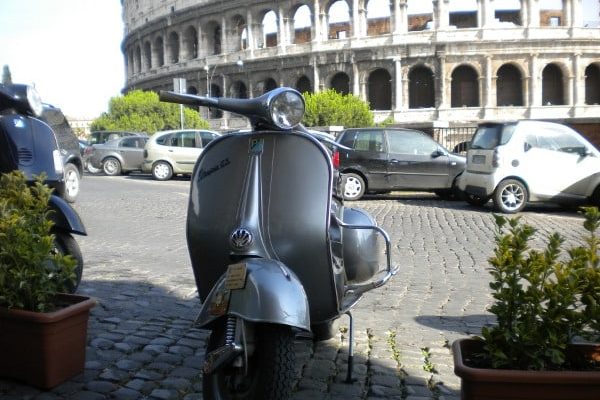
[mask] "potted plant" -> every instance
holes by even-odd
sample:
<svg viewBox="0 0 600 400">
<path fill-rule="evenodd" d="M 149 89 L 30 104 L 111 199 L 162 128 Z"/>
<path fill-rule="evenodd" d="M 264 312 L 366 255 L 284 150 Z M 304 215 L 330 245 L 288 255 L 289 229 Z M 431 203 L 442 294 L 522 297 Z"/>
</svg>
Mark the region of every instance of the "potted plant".
<svg viewBox="0 0 600 400">
<path fill-rule="evenodd" d="M 0 175 L 0 377 L 16 379 L 41 388 L 50 388 L 83 371 L 85 359 L 85 351 L 89 310 L 95 303 L 92 299 L 82 296 L 63 294 L 75 277 L 75 260 L 54 250 L 53 237 L 51 233 L 52 223 L 48 217 L 48 203 L 52 190 L 41 183 L 44 177 L 39 177 L 33 185 L 28 185 L 22 171 Z"/>
<path fill-rule="evenodd" d="M 600 346 L 593 343 L 598 339 L 600 315 L 600 258 L 598 253 L 600 242 L 596 232 L 600 225 L 600 213 L 596 207 L 583 208 L 585 234 L 584 245 L 572 247 L 565 252 L 561 249 L 564 239 L 556 233 L 550 235 L 544 251 L 531 250 L 528 244 L 537 230 L 528 225 L 521 224 L 519 218 L 511 218 L 495 215 L 497 228 L 495 254 L 489 259 L 491 278 L 490 286 L 495 301 L 490 310 L 497 318 L 497 325 L 483 328 L 481 337 L 457 340 L 453 344 L 455 372 L 462 379 L 461 386 L 462 399 L 555 399 L 598 399 L 600 395 Z"/>
</svg>

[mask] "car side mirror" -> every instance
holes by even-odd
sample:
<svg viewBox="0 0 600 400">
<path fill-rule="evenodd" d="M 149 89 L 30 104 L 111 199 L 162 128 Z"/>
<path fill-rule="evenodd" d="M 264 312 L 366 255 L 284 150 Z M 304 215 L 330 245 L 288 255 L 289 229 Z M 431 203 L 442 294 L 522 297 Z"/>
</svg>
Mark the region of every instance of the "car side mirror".
<svg viewBox="0 0 600 400">
<path fill-rule="evenodd" d="M 445 152 L 440 149 L 437 149 L 431 154 L 432 158 L 436 158 L 445 155 Z"/>
<path fill-rule="evenodd" d="M 526 152 L 530 150 L 533 146 L 530 144 L 526 142 L 524 144 L 524 152 Z"/>
</svg>

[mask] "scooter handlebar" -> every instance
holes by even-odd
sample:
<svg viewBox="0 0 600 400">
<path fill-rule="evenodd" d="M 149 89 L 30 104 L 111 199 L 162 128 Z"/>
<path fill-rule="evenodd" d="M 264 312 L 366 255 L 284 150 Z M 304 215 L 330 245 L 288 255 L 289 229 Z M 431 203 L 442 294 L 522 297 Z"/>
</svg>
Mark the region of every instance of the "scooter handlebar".
<svg viewBox="0 0 600 400">
<path fill-rule="evenodd" d="M 212 98 L 205 97 L 188 94 L 177 93 L 170 91 L 164 91 L 160 90 L 159 93 L 159 100 L 165 102 L 188 105 L 197 106 L 207 106 L 209 107 L 217 105 L 217 100 Z"/>
</svg>

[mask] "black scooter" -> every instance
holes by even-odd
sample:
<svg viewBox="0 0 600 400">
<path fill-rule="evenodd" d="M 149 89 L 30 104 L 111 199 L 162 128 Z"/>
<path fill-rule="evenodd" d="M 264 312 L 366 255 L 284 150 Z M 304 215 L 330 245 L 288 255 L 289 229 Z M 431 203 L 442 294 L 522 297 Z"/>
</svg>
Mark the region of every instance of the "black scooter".
<svg viewBox="0 0 600 400">
<path fill-rule="evenodd" d="M 46 177 L 45 183 L 55 189 L 54 193 L 64 193 L 64 187 L 65 183 L 63 165 L 57 141 L 55 134 L 47 124 L 38 119 L 42 111 L 42 103 L 36 90 L 31 86 L 19 84 L 4 85 L 0 84 L 0 173 L 6 173 L 16 170 L 22 170 L 31 183 L 37 175 L 44 173 Z M 79 247 L 72 234 L 86 235 L 86 230 L 78 214 L 66 201 L 53 193 L 49 202 L 50 216 L 54 223 L 53 232 L 55 239 L 55 251 L 72 256 L 77 262 L 75 283 L 70 287 L 71 293 L 75 292 L 81 280 L 83 269 L 83 258 Z"/>
</svg>

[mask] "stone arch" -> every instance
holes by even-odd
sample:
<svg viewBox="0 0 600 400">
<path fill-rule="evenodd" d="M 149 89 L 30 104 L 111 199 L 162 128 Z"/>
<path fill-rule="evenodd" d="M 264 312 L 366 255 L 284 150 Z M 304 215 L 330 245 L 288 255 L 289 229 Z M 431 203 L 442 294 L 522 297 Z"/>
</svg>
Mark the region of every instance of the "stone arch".
<svg viewBox="0 0 600 400">
<path fill-rule="evenodd" d="M 157 67 L 161 67 L 165 65 L 164 56 L 164 42 L 162 36 L 158 36 L 154 41 L 154 46 L 153 50 L 154 58 L 156 61 L 156 65 Z"/>
<path fill-rule="evenodd" d="M 216 55 L 221 54 L 222 49 L 221 26 L 219 23 L 213 20 L 206 23 L 202 37 L 202 41 L 203 43 L 202 48 L 205 49 L 207 55 Z"/>
<path fill-rule="evenodd" d="M 232 51 L 237 51 L 242 50 L 247 48 L 247 25 L 246 21 L 244 17 L 238 14 L 237 14 L 232 17 L 231 22 L 232 40 L 233 42 Z"/>
<path fill-rule="evenodd" d="M 460 65 L 453 70 L 451 77 L 452 77 L 451 90 L 451 107 L 480 107 L 479 90 L 479 81 L 477 72 L 471 65 Z"/>
<path fill-rule="evenodd" d="M 524 106 L 523 97 L 523 85 L 522 74 L 518 67 L 509 63 L 510 64 L 505 64 L 500 67 L 497 72 L 496 87 L 496 102 L 497 106 Z"/>
<path fill-rule="evenodd" d="M 311 10 L 309 6 L 305 4 L 302 4 L 292 13 L 293 17 L 293 21 L 294 43 L 298 44 L 310 42 L 312 39 L 312 33 L 311 33 L 313 21 Z"/>
<path fill-rule="evenodd" d="M 565 105 L 563 70 L 555 63 L 551 63 L 546 65 L 542 71 L 542 105 Z"/>
<path fill-rule="evenodd" d="M 183 40 L 187 55 L 187 59 L 191 60 L 198 58 L 199 53 L 198 52 L 198 32 L 194 26 L 188 26 L 185 31 L 184 40 Z"/>
<path fill-rule="evenodd" d="M 409 84 L 409 108 L 431 108 L 435 107 L 435 90 L 434 75 L 431 69 L 424 65 L 418 65 L 412 68 L 411 68 L 408 74 Z"/>
<path fill-rule="evenodd" d="M 140 73 L 142 70 L 142 62 L 141 47 L 138 45 L 136 45 L 134 55 L 135 59 L 134 62 L 135 68 L 135 72 Z"/>
<path fill-rule="evenodd" d="M 143 46 L 144 48 L 143 52 L 144 64 L 144 69 L 147 70 L 151 69 L 153 67 L 152 62 L 152 47 L 150 41 L 146 41 Z"/>
<path fill-rule="evenodd" d="M 277 83 L 274 78 L 269 77 L 263 81 L 263 94 L 268 92 L 278 87 Z"/>
<path fill-rule="evenodd" d="M 336 91 L 341 94 L 346 95 L 350 93 L 350 77 L 344 72 L 338 72 L 331 77 L 330 83 L 330 87 Z"/>
<path fill-rule="evenodd" d="M 313 92 L 311 80 L 305 75 L 302 75 L 296 82 L 295 87 L 300 93 L 304 93 L 308 92 L 311 93 Z"/>
<path fill-rule="evenodd" d="M 248 98 L 248 90 L 246 85 L 244 82 L 240 80 L 236 80 L 231 86 L 230 90 L 231 94 L 232 97 L 236 98 L 240 98 L 244 99 Z"/>
<path fill-rule="evenodd" d="M 171 32 L 168 37 L 169 58 L 169 62 L 173 64 L 180 62 L 180 51 L 179 34 L 176 32 Z"/>
<path fill-rule="evenodd" d="M 328 21 L 327 26 L 329 39 L 343 39 L 350 36 L 351 28 L 350 7 L 345 0 L 337 0 L 330 3 L 329 7 L 327 9 Z"/>
<path fill-rule="evenodd" d="M 277 14 L 272 10 L 266 10 L 261 20 L 262 28 L 262 33 L 263 47 L 273 47 L 277 46 L 278 42 L 278 33 L 277 29 L 278 25 L 278 21 Z"/>
<path fill-rule="evenodd" d="M 592 105 L 600 105 L 600 66 L 597 64 L 590 64 L 585 70 L 585 104 Z"/>
<path fill-rule="evenodd" d="M 211 82 L 210 87 L 210 97 L 223 97 L 223 95 L 221 87 L 218 83 Z M 221 118 L 223 115 L 223 111 L 219 109 L 213 108 L 209 108 L 210 112 L 209 114 L 211 119 L 212 118 Z"/>
<path fill-rule="evenodd" d="M 367 17 L 367 36 L 373 36 L 387 34 L 391 33 L 391 17 L 390 4 L 389 0 L 368 0 L 366 7 Z"/>
<path fill-rule="evenodd" d="M 378 68 L 369 74 L 368 79 L 368 100 L 372 110 L 392 110 L 392 84 L 391 82 L 392 78 L 390 73 L 384 68 Z"/>
</svg>

